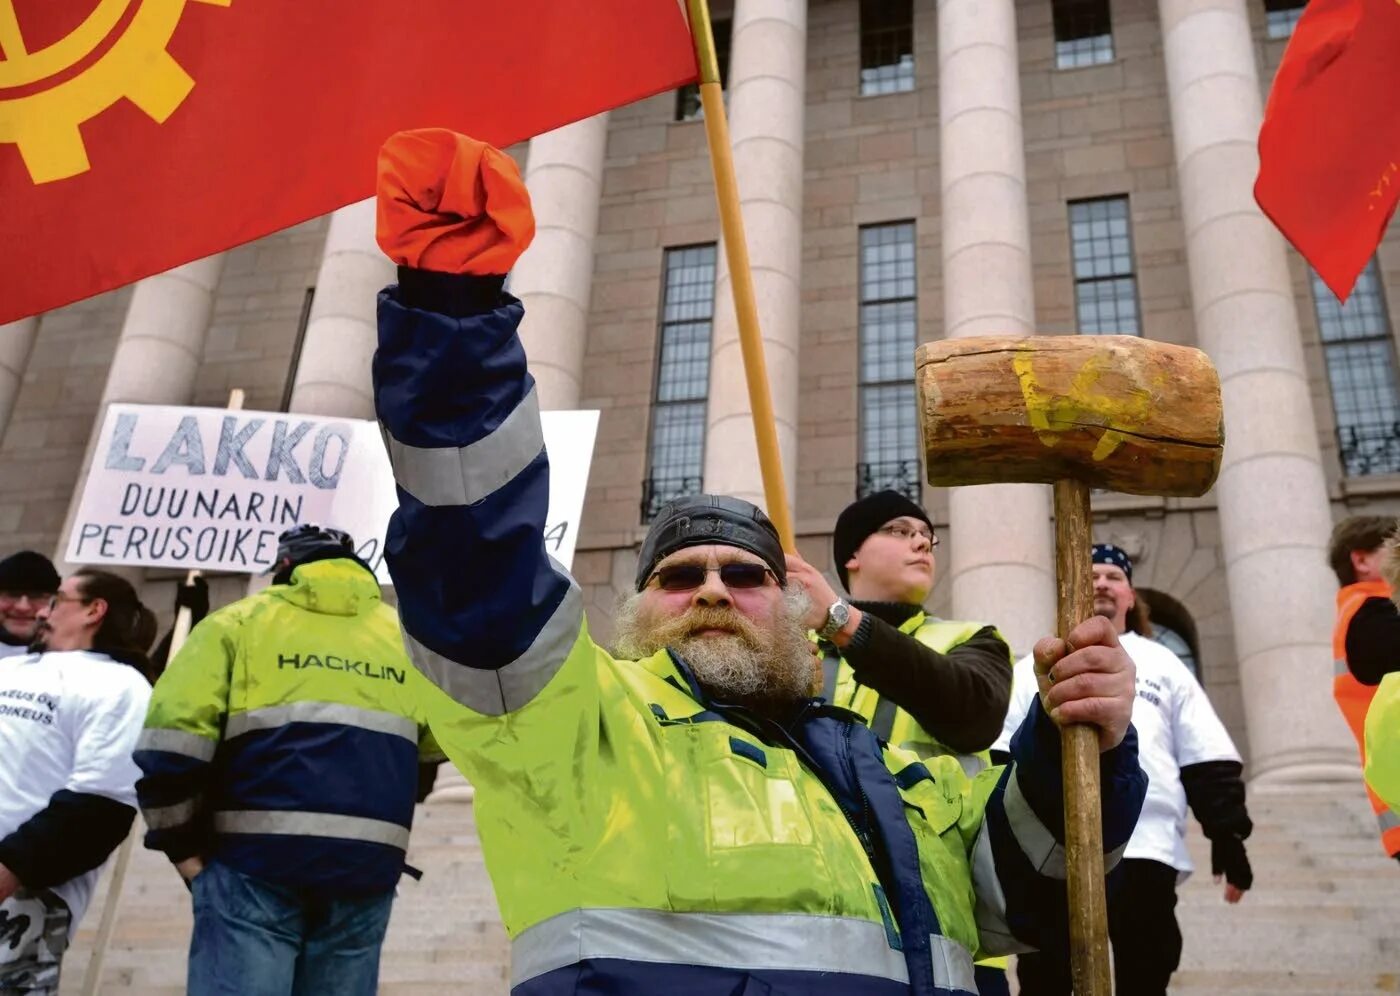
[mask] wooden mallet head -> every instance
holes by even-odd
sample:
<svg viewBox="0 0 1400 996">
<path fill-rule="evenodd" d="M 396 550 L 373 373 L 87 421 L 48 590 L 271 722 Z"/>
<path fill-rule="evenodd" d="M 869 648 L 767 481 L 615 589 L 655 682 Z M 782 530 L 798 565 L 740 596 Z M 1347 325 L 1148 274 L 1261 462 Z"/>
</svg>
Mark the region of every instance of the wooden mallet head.
<svg viewBox="0 0 1400 996">
<path fill-rule="evenodd" d="M 1052 336 L 960 338 L 926 343 L 916 353 L 916 377 L 929 483 L 937 486 L 1075 480 L 1092 487 L 1143 495 L 1199 496 L 1210 488 L 1218 473 L 1223 447 L 1223 414 L 1218 376 L 1206 355 L 1197 349 L 1129 336 L 1068 335 Z"/>
</svg>

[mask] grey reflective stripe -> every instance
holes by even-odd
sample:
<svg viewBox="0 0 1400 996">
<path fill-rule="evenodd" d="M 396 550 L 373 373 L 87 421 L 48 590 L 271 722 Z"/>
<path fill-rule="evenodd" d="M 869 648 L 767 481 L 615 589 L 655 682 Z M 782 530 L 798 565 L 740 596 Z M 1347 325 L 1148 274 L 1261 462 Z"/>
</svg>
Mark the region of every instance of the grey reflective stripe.
<svg viewBox="0 0 1400 996">
<path fill-rule="evenodd" d="M 202 797 L 197 796 L 182 802 L 167 806 L 142 808 L 142 816 L 148 828 L 152 830 L 165 830 L 185 825 L 193 820 L 202 802 Z"/>
<path fill-rule="evenodd" d="M 1343 675 L 1349 673 L 1349 668 L 1347 662 L 1344 658 L 1339 659 L 1334 659 L 1334 676 Z"/>
<path fill-rule="evenodd" d="M 1400 827 L 1400 815 L 1389 809 L 1387 809 L 1378 814 L 1377 818 L 1380 831 L 1383 833 L 1389 830 Z"/>
<path fill-rule="evenodd" d="M 934 985 L 939 988 L 964 991 L 976 996 L 978 988 L 975 978 L 973 958 L 971 953 L 959 943 L 943 935 L 930 935 Z"/>
<path fill-rule="evenodd" d="M 1042 875 L 1058 879 L 1066 879 L 1065 851 L 1035 814 L 1019 788 L 1017 770 L 1013 767 L 1006 786 L 1003 799 L 1004 810 L 1014 837 L 1035 870 Z"/>
<path fill-rule="evenodd" d="M 892 734 L 894 721 L 898 707 L 892 700 L 882 695 L 878 697 L 871 724 L 871 729 L 879 739 L 888 743 Z"/>
<path fill-rule="evenodd" d="M 146 728 L 139 736 L 135 751 L 157 751 L 182 755 L 204 762 L 213 761 L 217 748 L 217 740 L 180 730 L 172 729 Z"/>
<path fill-rule="evenodd" d="M 537 391 L 533 388 L 490 435 L 466 446 L 426 448 L 403 444 L 386 431 L 385 440 L 397 483 L 419 501 L 428 506 L 468 505 L 485 498 L 516 477 L 540 454 L 544 447 Z"/>
<path fill-rule="evenodd" d="M 495 716 L 518 710 L 534 699 L 560 669 L 580 635 L 583 612 L 581 589 L 551 557 L 552 568 L 569 579 L 569 586 L 560 604 L 526 651 L 514 661 L 496 670 L 473 668 L 466 662 L 458 663 L 422 645 L 406 630 L 404 636 L 411 658 L 420 671 L 452 698 L 478 713 Z"/>
<path fill-rule="evenodd" d="M 409 842 L 410 832 L 408 828 L 396 823 L 361 817 L 302 811 L 221 811 L 214 814 L 214 830 L 227 834 L 261 834 L 322 837 L 383 844 L 406 850 Z"/>
<path fill-rule="evenodd" d="M 996 870 L 990 832 L 985 819 L 974 844 L 971 866 L 975 897 L 975 916 L 983 951 L 989 955 L 1016 954 L 1034 950 L 1014 937 L 1006 920 L 1006 898 Z"/>
<path fill-rule="evenodd" d="M 908 984 L 908 975 L 903 953 L 890 949 L 882 923 L 823 915 L 683 913 L 642 909 L 574 909 L 533 925 L 515 938 L 512 947 L 512 988 L 544 974 L 589 959 L 605 958 L 723 968 L 835 972 L 886 979 Z"/>
<path fill-rule="evenodd" d="M 969 779 L 973 779 L 983 770 L 989 767 L 987 760 L 980 756 L 973 754 L 954 754 L 960 765 Z"/>
<path fill-rule="evenodd" d="M 343 704 L 314 701 L 303 701 L 286 705 L 256 709 L 230 715 L 226 722 L 224 736 L 226 740 L 253 731 L 279 728 L 295 722 L 321 723 L 343 725 L 402 737 L 416 744 L 418 740 L 418 725 L 414 720 L 398 714 L 374 710 L 369 710 Z"/>
</svg>

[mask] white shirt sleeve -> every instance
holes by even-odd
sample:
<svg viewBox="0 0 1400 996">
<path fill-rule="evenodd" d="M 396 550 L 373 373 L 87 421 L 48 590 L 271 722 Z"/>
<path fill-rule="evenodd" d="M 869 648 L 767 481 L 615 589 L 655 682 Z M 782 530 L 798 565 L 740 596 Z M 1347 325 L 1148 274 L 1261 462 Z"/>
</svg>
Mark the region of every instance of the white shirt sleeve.
<svg viewBox="0 0 1400 996">
<path fill-rule="evenodd" d="M 1241 761 L 1240 755 L 1200 684 L 1175 654 L 1165 647 L 1159 647 L 1165 656 L 1170 657 L 1175 666 L 1171 670 L 1175 703 L 1173 731 L 1177 766 L 1182 767 L 1209 761 Z"/>
<path fill-rule="evenodd" d="M 100 682 L 86 694 L 76 717 L 77 727 L 74 731 L 74 759 L 72 771 L 64 787 L 76 793 L 101 795 L 133 807 L 137 806 L 135 784 L 141 773 L 132 756 L 142 729 L 150 696 L 150 688 L 138 673 L 121 665 L 105 665 L 122 669 L 113 674 L 113 680 Z"/>
<path fill-rule="evenodd" d="M 1016 662 L 1013 669 L 1013 682 L 1009 704 L 1001 734 L 990 749 L 1009 752 L 1012 737 L 1024 721 L 1038 692 L 1032 656 L 1027 655 Z"/>
</svg>

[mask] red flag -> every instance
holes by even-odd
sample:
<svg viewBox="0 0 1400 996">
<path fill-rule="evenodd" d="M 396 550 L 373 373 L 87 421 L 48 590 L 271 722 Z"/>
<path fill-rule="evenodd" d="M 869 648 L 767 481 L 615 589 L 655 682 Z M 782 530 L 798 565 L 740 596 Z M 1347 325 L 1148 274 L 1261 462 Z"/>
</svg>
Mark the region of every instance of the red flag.
<svg viewBox="0 0 1400 996">
<path fill-rule="evenodd" d="M 1272 87 L 1259 140 L 1260 168 L 1254 196 L 1262 209 L 1341 300 L 1345 300 L 1380 241 L 1400 196 L 1400 17 L 1400 0 L 1310 0 L 1288 45 Z"/>
<path fill-rule="evenodd" d="M 0 0 L 0 308 L 0 322 L 39 313 L 248 241 L 368 196 L 374 191 L 377 148 L 395 130 L 435 126 L 453 128 L 502 147 L 581 118 L 690 82 L 698 76 L 688 25 L 676 0 L 295 0 Z"/>
</svg>

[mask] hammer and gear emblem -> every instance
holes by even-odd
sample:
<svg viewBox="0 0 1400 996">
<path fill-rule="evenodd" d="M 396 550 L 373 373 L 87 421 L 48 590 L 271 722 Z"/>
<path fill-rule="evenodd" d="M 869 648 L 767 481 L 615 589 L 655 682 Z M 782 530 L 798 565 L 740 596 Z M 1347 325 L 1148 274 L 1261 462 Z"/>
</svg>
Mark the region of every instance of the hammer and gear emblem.
<svg viewBox="0 0 1400 996">
<path fill-rule="evenodd" d="M 79 126 L 125 97 L 159 124 L 167 120 L 193 88 L 195 82 L 166 50 L 188 2 L 228 7 L 232 0 L 98 0 L 94 10 L 73 30 L 55 42 L 31 52 L 26 46 L 14 0 L 0 0 L 0 143 L 16 145 L 34 184 L 48 183 L 86 172 L 91 167 Z"/>
</svg>

